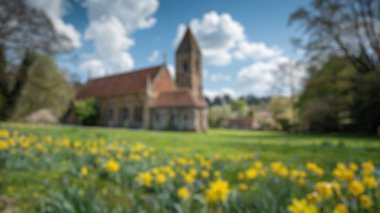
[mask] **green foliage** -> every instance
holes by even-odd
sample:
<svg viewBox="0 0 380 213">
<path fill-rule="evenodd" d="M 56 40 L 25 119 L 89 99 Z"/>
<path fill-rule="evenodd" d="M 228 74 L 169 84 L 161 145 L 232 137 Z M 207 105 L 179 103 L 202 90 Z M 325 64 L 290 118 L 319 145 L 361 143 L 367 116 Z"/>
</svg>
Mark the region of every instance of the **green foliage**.
<svg viewBox="0 0 380 213">
<path fill-rule="evenodd" d="M 312 67 L 323 67 L 309 69 L 312 78 L 308 81 L 300 102 L 302 126 L 306 129 L 317 131 L 335 131 L 339 130 L 360 131 L 374 133 L 380 127 L 379 98 L 379 91 L 380 53 L 380 43 L 378 39 L 380 35 L 380 31 L 376 30 L 378 21 L 380 17 L 380 1 L 374 0 L 363 1 L 359 0 L 346 1 L 336 0 L 313 0 L 306 6 L 301 7 L 289 16 L 289 23 L 298 25 L 305 33 L 294 42 L 305 50 L 305 58 Z M 342 58 L 331 57 L 335 55 Z"/>
<path fill-rule="evenodd" d="M 235 111 L 236 116 L 239 117 L 245 117 L 249 115 L 250 109 L 246 101 L 244 100 L 236 100 L 231 103 L 231 108 L 234 113 Z"/>
<path fill-rule="evenodd" d="M 352 106 L 352 116 L 354 120 L 355 124 L 355 128 L 363 131 L 375 133 L 380 126 L 380 72 L 372 72 L 374 73 L 369 73 L 359 78 L 358 82 L 355 85 L 355 93 L 354 100 Z"/>
<path fill-rule="evenodd" d="M 74 90 L 72 86 L 65 78 L 51 58 L 47 56 L 37 56 L 36 60 L 27 72 L 27 76 L 25 78 L 25 83 L 22 89 L 22 93 L 18 99 L 13 117 L 15 119 L 22 119 L 32 113 L 41 109 L 49 109 L 56 118 L 61 117 L 66 110 L 74 95 Z"/>
<path fill-rule="evenodd" d="M 208 113 L 209 113 L 208 117 L 209 121 L 209 125 L 212 127 L 226 127 L 228 120 L 229 119 L 233 117 L 233 113 L 231 107 L 231 105 L 227 104 L 224 104 L 220 105 L 211 106 Z"/>
<path fill-rule="evenodd" d="M 28 72 L 36 59 L 36 54 L 30 52 L 26 52 L 22 61 L 21 65 L 15 73 L 6 73 L 6 63 L 4 51 L 3 46 L 0 45 L 0 63 L 2 64 L 0 67 L 0 92 L 3 98 L 3 103 L 0 109 L 0 120 L 7 120 L 13 116 L 18 100 L 22 92 L 28 77 Z"/>
<path fill-rule="evenodd" d="M 92 98 L 88 98 L 90 99 L 79 100 L 75 101 L 74 106 L 74 112 L 76 117 L 81 124 L 86 125 L 96 125 L 99 117 L 99 108 L 98 108 L 96 100 Z"/>
<path fill-rule="evenodd" d="M 354 84 L 353 80 L 357 74 L 357 72 L 346 60 L 337 57 L 333 57 L 320 68 L 315 70 L 314 72 L 307 81 L 305 88 L 299 99 L 298 106 L 300 113 L 301 125 L 303 129 L 307 129 L 313 131 L 335 131 L 342 130 L 351 124 L 350 117 L 350 106 L 353 104 L 354 96 L 353 90 Z"/>
<path fill-rule="evenodd" d="M 293 109 L 292 102 L 291 98 L 287 97 L 275 97 L 270 100 L 269 104 L 269 109 L 272 114 L 275 121 L 281 130 L 290 130 L 291 126 L 291 125 L 294 121 L 294 114 Z"/>
</svg>

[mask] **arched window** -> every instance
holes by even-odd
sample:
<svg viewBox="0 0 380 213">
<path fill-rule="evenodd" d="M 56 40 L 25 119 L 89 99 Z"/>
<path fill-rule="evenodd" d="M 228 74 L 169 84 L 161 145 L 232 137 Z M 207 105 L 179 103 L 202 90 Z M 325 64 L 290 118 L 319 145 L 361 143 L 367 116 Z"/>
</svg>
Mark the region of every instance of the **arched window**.
<svg viewBox="0 0 380 213">
<path fill-rule="evenodd" d="M 188 70 L 188 66 L 186 62 L 185 61 L 182 65 L 182 69 L 181 67 L 182 71 L 183 72 L 187 72 Z"/>
<path fill-rule="evenodd" d="M 157 111 L 155 114 L 155 118 L 157 122 L 160 120 L 160 113 Z"/>
</svg>

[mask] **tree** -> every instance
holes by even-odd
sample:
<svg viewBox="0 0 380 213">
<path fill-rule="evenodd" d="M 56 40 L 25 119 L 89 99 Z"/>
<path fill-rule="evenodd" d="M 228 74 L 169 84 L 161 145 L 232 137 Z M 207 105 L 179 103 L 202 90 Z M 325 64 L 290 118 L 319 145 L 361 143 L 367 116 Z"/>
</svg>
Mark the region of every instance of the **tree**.
<svg viewBox="0 0 380 213">
<path fill-rule="evenodd" d="M 246 101 L 244 100 L 234 100 L 233 102 L 232 100 L 231 107 L 232 111 L 236 114 L 236 117 L 244 117 L 248 116 L 250 110 Z"/>
<path fill-rule="evenodd" d="M 14 0 L 10 1 L 4 0 L 0 0 L 0 89 L 0 95 L 2 102 L 0 105 L 0 120 L 4 120 L 11 117 L 19 97 L 27 79 L 30 66 L 34 63 L 36 56 L 35 52 L 50 54 L 58 52 L 63 50 L 64 44 L 68 39 L 66 36 L 58 34 L 46 14 L 41 11 L 35 10 L 28 5 L 26 0 Z"/>
<path fill-rule="evenodd" d="M 298 38 L 294 42 L 306 49 L 306 53 L 310 60 L 320 59 L 325 60 L 331 55 L 339 55 L 343 56 L 361 73 L 366 73 L 380 70 L 380 30 L 378 30 L 378 21 L 380 18 L 380 1 L 376 0 L 313 0 L 308 7 L 302 7 L 292 13 L 289 19 L 289 25 L 299 24 L 306 36 L 302 35 L 302 39 Z"/>
<path fill-rule="evenodd" d="M 209 108 L 209 123 L 211 127 L 226 127 L 227 125 L 228 120 L 233 117 L 231 109 L 231 106 L 227 104 L 224 104 L 220 105 L 216 105 Z"/>
<path fill-rule="evenodd" d="M 274 71 L 274 75 L 276 80 L 276 85 L 274 85 L 273 89 L 278 91 L 274 91 L 275 95 L 276 93 L 280 96 L 286 95 L 290 97 L 288 99 L 284 98 L 280 101 L 279 99 L 274 101 L 283 103 L 289 101 L 287 105 L 286 110 L 288 110 L 289 119 L 284 119 L 286 120 L 280 119 L 284 122 L 283 125 L 289 127 L 297 122 L 296 119 L 297 118 L 295 108 L 294 106 L 296 102 L 296 96 L 300 89 L 301 89 L 302 83 L 305 77 L 305 73 L 303 67 L 303 65 L 299 62 L 287 61 L 280 64 L 278 69 Z M 291 123 L 285 123 L 289 121 Z"/>
<path fill-rule="evenodd" d="M 272 114 L 273 118 L 277 124 L 281 125 L 280 129 L 285 130 L 290 130 L 291 126 L 294 122 L 293 123 L 294 118 L 293 113 L 293 102 L 292 97 L 273 97 L 270 101 L 268 105 L 269 110 Z"/>
<path fill-rule="evenodd" d="M 351 109 L 354 102 L 355 95 L 353 90 L 354 84 L 351 79 L 359 72 L 344 58 L 337 57 L 333 57 L 319 68 L 313 71 L 314 74 L 310 76 L 306 83 L 305 88 L 299 99 L 297 105 L 300 111 L 301 123 L 304 128 L 313 131 L 337 131 L 346 129 L 353 124 L 353 117 L 351 113 Z"/>
<path fill-rule="evenodd" d="M 63 51 L 64 50 L 68 50 L 66 43 L 70 39 L 65 35 L 57 33 L 51 21 L 44 12 L 33 8 L 29 5 L 27 0 L 14 0 L 10 1 L 6 0 L 0 0 L 0 44 L 5 47 L 7 56 L 9 60 L 16 63 L 21 60 L 19 59 L 24 57 L 25 53 L 32 50 L 41 53 L 51 54 Z"/>
<path fill-rule="evenodd" d="M 380 125 L 380 119 L 372 119 L 380 117 L 380 112 L 378 109 L 380 97 L 369 95 L 378 93 L 379 87 L 378 83 L 374 77 L 378 77 L 380 72 L 380 31 L 378 26 L 380 18 L 380 1 L 376 0 L 313 0 L 308 7 L 301 7 L 290 16 L 289 23 L 293 25 L 296 24 L 302 28 L 305 35 L 294 42 L 304 48 L 306 53 L 306 58 L 311 66 L 309 70 L 311 75 L 319 71 L 318 66 L 329 61 L 330 58 L 335 56 L 342 57 L 352 65 L 356 72 L 350 79 L 352 86 L 349 91 L 352 93 L 352 103 L 348 111 L 351 116 L 355 129 L 368 132 L 375 132 Z M 327 106 L 327 100 L 323 99 Z M 335 112 L 328 112 L 333 115 Z"/>
<path fill-rule="evenodd" d="M 4 100 L 0 110 L 0 119 L 6 119 L 10 118 L 14 111 L 18 99 L 21 93 L 27 79 L 28 73 L 29 68 L 33 63 L 35 59 L 35 54 L 27 52 L 24 58 L 16 75 L 12 76 L 5 73 L 4 70 L 0 70 L 0 92 Z M 3 46 L 0 46 L 0 61 L 3 62 L 5 61 L 5 57 L 2 51 Z M 12 84 L 10 83 L 15 82 Z M 10 78 L 13 77 L 13 79 Z"/>
<path fill-rule="evenodd" d="M 23 119 L 28 115 L 41 109 L 48 109 L 57 118 L 61 117 L 68 107 L 75 93 L 74 89 L 70 82 L 68 82 L 62 72 L 59 71 L 53 60 L 49 57 L 36 55 L 36 58 L 33 64 L 26 73 L 27 74 L 23 89 L 17 100 L 16 106 L 12 118 L 15 119 Z"/>
</svg>

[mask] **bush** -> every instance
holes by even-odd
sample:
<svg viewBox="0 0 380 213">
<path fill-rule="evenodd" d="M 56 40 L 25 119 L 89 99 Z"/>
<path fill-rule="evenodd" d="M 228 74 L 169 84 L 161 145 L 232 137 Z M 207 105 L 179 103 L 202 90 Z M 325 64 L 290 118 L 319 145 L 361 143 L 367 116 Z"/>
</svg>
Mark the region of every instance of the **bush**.
<svg viewBox="0 0 380 213">
<path fill-rule="evenodd" d="M 98 121 L 99 115 L 99 109 L 97 103 L 95 99 L 89 98 L 90 99 L 79 100 L 74 103 L 74 113 L 78 121 L 83 125 L 96 125 Z"/>
</svg>

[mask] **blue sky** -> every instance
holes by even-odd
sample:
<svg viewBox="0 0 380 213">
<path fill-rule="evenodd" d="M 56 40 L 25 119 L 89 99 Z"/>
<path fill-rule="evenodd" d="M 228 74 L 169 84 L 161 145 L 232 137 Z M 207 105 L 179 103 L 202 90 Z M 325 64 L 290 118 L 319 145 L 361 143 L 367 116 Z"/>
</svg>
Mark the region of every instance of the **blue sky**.
<svg viewBox="0 0 380 213">
<path fill-rule="evenodd" d="M 73 41 L 73 51 L 57 56 L 57 60 L 61 68 L 78 75 L 84 82 L 89 77 L 101 76 L 159 64 L 163 62 L 163 55 L 166 54 L 168 66 L 172 69 L 175 62 L 175 43 L 181 36 L 184 30 L 184 26 L 189 25 L 193 30 L 202 48 L 204 59 L 204 83 L 205 93 L 210 96 L 225 93 L 235 96 L 246 94 L 254 94 L 258 96 L 272 95 L 272 89 L 277 83 L 276 74 L 281 64 L 286 63 L 291 64 L 301 57 L 300 51 L 294 49 L 290 42 L 291 36 L 297 35 L 296 29 L 287 26 L 288 17 L 291 12 L 309 2 L 304 0 L 242 0 L 238 1 L 224 0 L 162 0 L 111 0 L 107 1 L 93 0 L 29 0 L 32 5 L 45 11 L 52 20 L 59 32 L 66 33 Z M 286 89 L 279 93 L 286 94 Z"/>
</svg>

